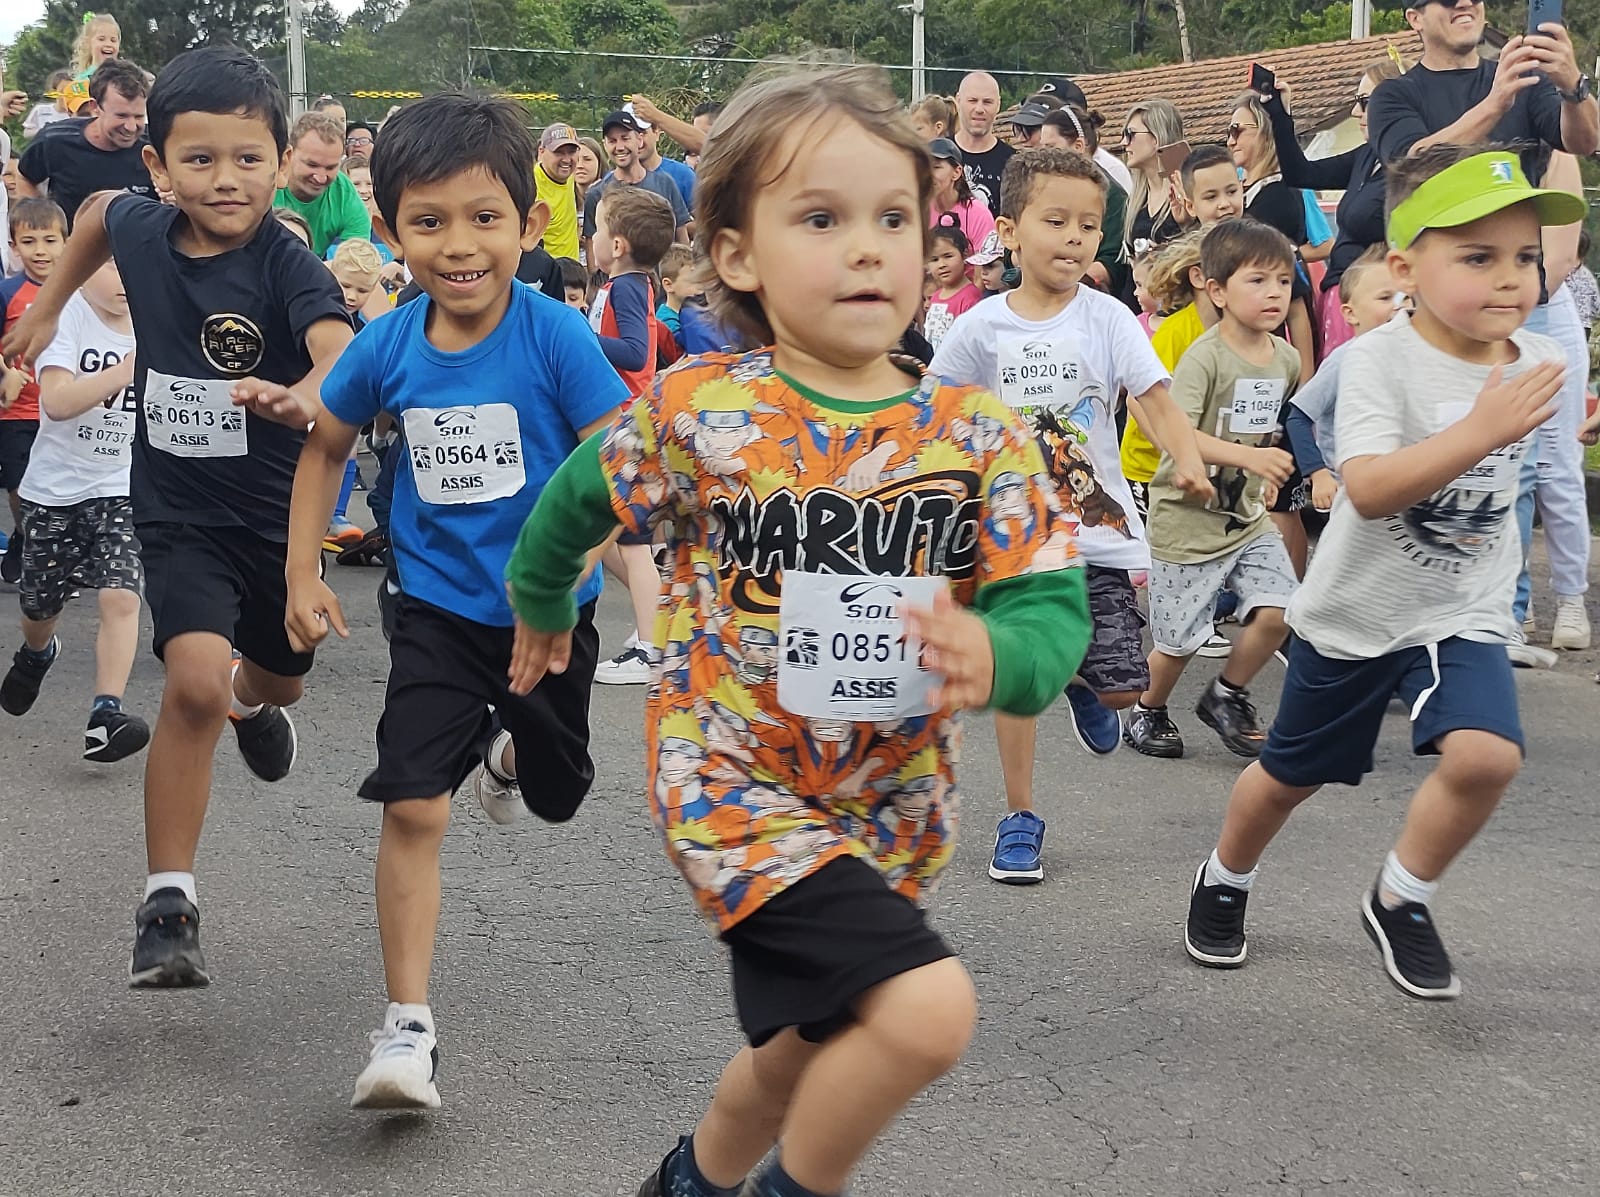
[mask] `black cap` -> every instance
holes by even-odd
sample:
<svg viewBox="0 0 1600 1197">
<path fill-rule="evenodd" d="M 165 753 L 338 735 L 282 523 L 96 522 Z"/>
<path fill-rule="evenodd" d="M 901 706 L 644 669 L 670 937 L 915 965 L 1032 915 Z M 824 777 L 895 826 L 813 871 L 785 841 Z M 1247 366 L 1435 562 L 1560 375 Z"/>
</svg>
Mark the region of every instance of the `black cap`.
<svg viewBox="0 0 1600 1197">
<path fill-rule="evenodd" d="M 1050 111 L 1045 105 L 1029 100 L 1020 105 L 1010 118 L 1011 123 L 1014 127 L 1029 128 L 1041 127 Z"/>
<path fill-rule="evenodd" d="M 1090 107 L 1087 98 L 1081 87 L 1067 77 L 1051 77 L 1037 90 L 1041 93 L 1054 95 L 1064 102 L 1074 104 L 1086 110 Z"/>
<path fill-rule="evenodd" d="M 951 161 L 957 164 L 963 164 L 964 160 L 959 147 L 949 138 L 939 137 L 928 142 L 928 151 L 933 158 Z"/>
<path fill-rule="evenodd" d="M 601 130 L 603 135 L 613 127 L 620 126 L 636 132 L 644 132 L 644 127 L 633 113 L 623 110 L 618 110 L 609 114 L 605 119 Z"/>
</svg>

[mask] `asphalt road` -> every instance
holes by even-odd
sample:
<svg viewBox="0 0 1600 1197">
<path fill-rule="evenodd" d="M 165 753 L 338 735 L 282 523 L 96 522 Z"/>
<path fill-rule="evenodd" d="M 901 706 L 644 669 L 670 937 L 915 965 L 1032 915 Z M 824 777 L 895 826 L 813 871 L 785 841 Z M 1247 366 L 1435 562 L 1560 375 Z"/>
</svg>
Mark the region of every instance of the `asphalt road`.
<svg viewBox="0 0 1600 1197">
<path fill-rule="evenodd" d="M 441 1033 L 443 1110 L 429 1116 L 371 1116 L 346 1104 L 384 1000 L 371 894 L 378 813 L 353 795 L 368 766 L 387 662 L 371 598 L 378 571 L 330 571 L 356 623 L 352 640 L 323 652 L 297 714 L 301 760 L 288 780 L 270 787 L 247 775 L 225 735 L 198 876 L 210 989 L 132 993 L 125 977 L 142 871 L 141 760 L 99 767 L 78 758 L 91 681 L 91 604 L 75 603 L 63 622 L 64 655 L 34 713 L 0 725 L 0 923 L 8 949 L 0 994 L 9 1029 L 0 1112 L 0 1194 L 433 1194 L 628 1195 L 704 1105 L 721 1064 L 738 1044 L 723 962 L 662 854 L 642 801 L 641 689 L 597 687 L 593 715 L 598 785 L 572 824 L 493 827 L 461 801 L 445 850 L 445 906 L 432 995 Z M 989 721 L 972 717 L 963 767 L 966 835 L 935 913 L 978 982 L 982 1028 L 963 1066 L 916 1104 L 864 1163 L 854 1192 L 864 1195 L 1427 1195 L 1585 1194 L 1600 1188 L 1600 1088 L 1595 1085 L 1600 969 L 1595 753 L 1597 654 L 1569 654 L 1556 672 L 1518 675 L 1531 759 L 1502 812 L 1447 880 L 1436 909 L 1465 988 L 1456 1004 L 1418 1004 L 1391 988 L 1357 922 L 1357 908 L 1425 768 L 1407 755 L 1403 719 L 1390 719 L 1376 777 L 1358 789 L 1330 789 L 1300 812 L 1267 860 L 1252 908 L 1252 962 L 1237 974 L 1192 967 L 1179 942 L 1189 878 L 1213 839 L 1237 764 L 1192 716 L 1180 713 L 1189 759 L 1086 758 L 1058 708 L 1046 717 L 1039 766 L 1049 876 L 1038 888 L 1006 889 L 984 874 L 1001 792 Z M 160 667 L 147 653 L 136 665 L 129 704 L 154 718 Z M 606 646 L 620 644 L 627 602 L 614 586 L 600 604 Z M 1176 700 L 1192 706 L 1209 671 L 1197 664 Z M 1270 715 L 1280 673 L 1270 665 L 1257 694 Z"/>
</svg>

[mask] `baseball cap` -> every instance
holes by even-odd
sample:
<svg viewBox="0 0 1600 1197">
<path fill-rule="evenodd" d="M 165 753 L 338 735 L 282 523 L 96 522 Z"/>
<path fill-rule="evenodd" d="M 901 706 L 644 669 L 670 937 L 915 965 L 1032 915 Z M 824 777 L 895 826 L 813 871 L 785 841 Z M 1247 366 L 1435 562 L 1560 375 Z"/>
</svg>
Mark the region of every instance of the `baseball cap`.
<svg viewBox="0 0 1600 1197">
<path fill-rule="evenodd" d="M 1501 152 L 1487 152 L 1459 161 L 1422 183 L 1417 191 L 1397 206 L 1388 219 L 1387 232 L 1390 247 L 1402 251 L 1410 246 L 1428 229 L 1456 228 L 1521 202 L 1532 201 L 1542 225 L 1568 225 L 1585 218 L 1588 204 L 1577 195 L 1562 191 L 1534 188 L 1528 181 L 1514 155 Z"/>
<path fill-rule="evenodd" d="M 951 139 L 941 137 L 930 140 L 927 144 L 928 151 L 932 157 L 962 164 L 964 160 L 961 151 Z"/>
<path fill-rule="evenodd" d="M 968 265 L 985 266 L 991 264 L 1004 256 L 1004 248 L 996 231 L 990 231 L 976 252 L 964 259 Z"/>
<path fill-rule="evenodd" d="M 1042 126 L 1050 110 L 1044 105 L 1030 100 L 1022 103 L 1012 115 L 1009 122 L 1015 127 L 1034 128 Z"/>
<path fill-rule="evenodd" d="M 562 146 L 568 145 L 577 146 L 579 142 L 577 133 L 571 125 L 563 123 L 555 123 L 546 127 L 540 139 L 540 149 L 545 150 L 554 150 Z"/>
<path fill-rule="evenodd" d="M 61 91 L 62 104 L 68 112 L 75 114 L 91 99 L 89 88 L 89 78 L 75 79 L 64 85 Z"/>
<path fill-rule="evenodd" d="M 606 117 L 602 125 L 602 135 L 612 127 L 621 126 L 633 131 L 642 132 L 649 127 L 647 123 L 642 121 L 631 111 L 625 108 L 611 113 Z"/>
<path fill-rule="evenodd" d="M 1038 94 L 1049 94 L 1055 96 L 1065 103 L 1074 104 L 1086 110 L 1089 108 L 1087 97 L 1079 85 L 1065 77 L 1050 77 L 1038 90 Z"/>
</svg>

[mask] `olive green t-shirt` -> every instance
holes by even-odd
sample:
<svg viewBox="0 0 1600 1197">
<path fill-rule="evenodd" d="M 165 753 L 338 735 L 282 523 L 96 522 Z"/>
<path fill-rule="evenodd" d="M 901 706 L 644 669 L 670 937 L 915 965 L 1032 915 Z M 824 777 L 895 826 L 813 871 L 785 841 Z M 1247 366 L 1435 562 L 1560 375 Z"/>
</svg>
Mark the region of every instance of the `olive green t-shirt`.
<svg viewBox="0 0 1600 1197">
<path fill-rule="evenodd" d="M 1199 431 L 1239 444 L 1268 447 L 1279 439 L 1281 410 L 1296 390 L 1300 369 L 1299 355 L 1284 339 L 1273 337 L 1273 361 L 1259 366 L 1240 356 L 1222 340 L 1220 324 L 1206 331 L 1179 360 L 1173 374 L 1171 396 Z M 1164 453 L 1149 490 L 1150 512 L 1147 529 L 1152 558 L 1171 563 L 1201 563 L 1230 553 L 1262 534 L 1270 523 L 1261 476 L 1232 467 L 1211 466 L 1208 474 L 1217 494 L 1205 506 L 1186 496 L 1172 484 L 1173 460 Z"/>
</svg>

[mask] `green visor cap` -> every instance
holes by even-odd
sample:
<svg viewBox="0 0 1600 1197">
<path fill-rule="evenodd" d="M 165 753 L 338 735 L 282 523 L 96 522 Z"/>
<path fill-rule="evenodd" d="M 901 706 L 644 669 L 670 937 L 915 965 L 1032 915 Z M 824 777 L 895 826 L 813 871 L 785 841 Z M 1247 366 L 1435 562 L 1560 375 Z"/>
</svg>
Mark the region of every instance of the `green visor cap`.
<svg viewBox="0 0 1600 1197">
<path fill-rule="evenodd" d="M 1484 153 L 1462 160 L 1428 179 L 1390 214 L 1387 231 L 1390 248 L 1404 251 L 1426 230 L 1460 227 L 1521 202 L 1532 201 L 1542 225 L 1553 226 L 1572 224 L 1585 218 L 1588 204 L 1578 196 L 1567 192 L 1534 188 L 1528 182 L 1515 156 L 1504 153 Z"/>
</svg>

